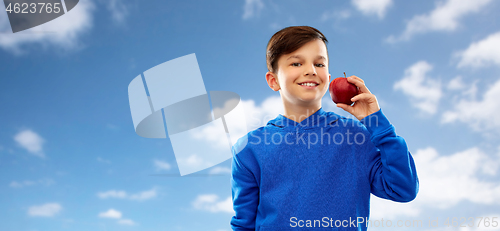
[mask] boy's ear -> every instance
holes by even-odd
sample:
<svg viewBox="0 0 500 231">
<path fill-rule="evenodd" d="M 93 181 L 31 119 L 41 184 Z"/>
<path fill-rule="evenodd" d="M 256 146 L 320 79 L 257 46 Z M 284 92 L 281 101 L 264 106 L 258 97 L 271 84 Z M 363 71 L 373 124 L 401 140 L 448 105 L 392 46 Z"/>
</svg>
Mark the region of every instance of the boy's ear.
<svg viewBox="0 0 500 231">
<path fill-rule="evenodd" d="M 271 72 L 268 71 L 266 74 L 266 80 L 270 88 L 274 91 L 276 91 L 280 90 L 280 88 L 279 84 L 277 80 L 277 77 L 275 73 Z"/>
</svg>

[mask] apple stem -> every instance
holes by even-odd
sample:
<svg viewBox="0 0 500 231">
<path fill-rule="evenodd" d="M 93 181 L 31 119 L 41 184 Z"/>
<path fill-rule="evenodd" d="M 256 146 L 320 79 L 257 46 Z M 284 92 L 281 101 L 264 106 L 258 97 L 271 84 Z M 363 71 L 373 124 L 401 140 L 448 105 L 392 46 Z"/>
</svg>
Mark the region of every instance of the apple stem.
<svg viewBox="0 0 500 231">
<path fill-rule="evenodd" d="M 344 75 L 346 79 L 346 75 L 344 71 Z"/>
</svg>

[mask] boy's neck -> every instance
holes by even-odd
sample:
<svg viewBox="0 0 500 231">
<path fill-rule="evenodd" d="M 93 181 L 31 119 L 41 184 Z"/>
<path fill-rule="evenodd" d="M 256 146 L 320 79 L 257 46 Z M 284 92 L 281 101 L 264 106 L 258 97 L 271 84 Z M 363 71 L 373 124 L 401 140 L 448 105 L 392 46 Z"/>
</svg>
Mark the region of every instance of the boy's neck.
<svg viewBox="0 0 500 231">
<path fill-rule="evenodd" d="M 311 115 L 317 112 L 321 107 L 321 101 L 315 104 L 305 106 L 299 105 L 290 105 L 284 104 L 284 112 L 283 116 L 294 121 L 299 123 L 306 119 Z"/>
</svg>

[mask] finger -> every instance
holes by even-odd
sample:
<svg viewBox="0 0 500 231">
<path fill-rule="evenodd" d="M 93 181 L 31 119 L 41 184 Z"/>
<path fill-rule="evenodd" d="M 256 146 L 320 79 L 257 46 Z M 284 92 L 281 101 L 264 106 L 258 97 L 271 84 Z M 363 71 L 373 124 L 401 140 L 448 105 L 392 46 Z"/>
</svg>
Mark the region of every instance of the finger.
<svg viewBox="0 0 500 231">
<path fill-rule="evenodd" d="M 354 76 L 350 76 L 352 77 L 348 77 L 348 82 L 352 83 L 358 87 L 360 91 L 360 92 L 365 93 L 370 93 L 370 92 L 364 83 L 364 81 L 358 77 Z"/>
<path fill-rule="evenodd" d="M 348 82 L 352 83 L 358 87 L 359 91 L 359 93 L 371 93 L 367 87 L 366 86 L 364 80 L 359 77 L 353 75 L 347 78 Z"/>
<path fill-rule="evenodd" d="M 352 102 L 355 102 L 359 100 L 364 100 L 369 99 L 373 96 L 369 93 L 363 93 L 359 94 L 355 96 L 352 98 L 351 99 Z"/>
<path fill-rule="evenodd" d="M 364 82 L 364 80 L 359 77 L 358 77 L 354 75 L 353 75 L 349 77 L 360 80 L 363 84 Z"/>
<path fill-rule="evenodd" d="M 341 103 L 337 103 L 336 105 L 344 110 L 352 114 L 353 109 L 352 106 L 350 106 L 346 104 Z"/>
</svg>

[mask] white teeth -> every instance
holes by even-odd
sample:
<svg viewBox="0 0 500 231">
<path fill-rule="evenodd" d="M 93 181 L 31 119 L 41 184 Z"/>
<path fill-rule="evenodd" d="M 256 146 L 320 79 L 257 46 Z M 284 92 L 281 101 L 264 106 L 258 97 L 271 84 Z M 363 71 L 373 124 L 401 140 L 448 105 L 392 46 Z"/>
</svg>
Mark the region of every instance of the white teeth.
<svg viewBox="0 0 500 231">
<path fill-rule="evenodd" d="M 298 85 L 312 86 L 316 86 L 316 84 L 314 83 L 303 83 Z"/>
</svg>

